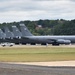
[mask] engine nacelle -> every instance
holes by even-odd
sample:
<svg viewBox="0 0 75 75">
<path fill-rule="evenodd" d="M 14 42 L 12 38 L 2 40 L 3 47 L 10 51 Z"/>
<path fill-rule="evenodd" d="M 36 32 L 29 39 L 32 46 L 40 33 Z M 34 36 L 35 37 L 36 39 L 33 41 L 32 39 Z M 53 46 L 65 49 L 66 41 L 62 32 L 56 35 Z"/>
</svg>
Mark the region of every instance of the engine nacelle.
<svg viewBox="0 0 75 75">
<path fill-rule="evenodd" d="M 72 42 L 69 40 L 59 39 L 58 38 L 57 43 L 62 44 L 70 44 Z"/>
</svg>

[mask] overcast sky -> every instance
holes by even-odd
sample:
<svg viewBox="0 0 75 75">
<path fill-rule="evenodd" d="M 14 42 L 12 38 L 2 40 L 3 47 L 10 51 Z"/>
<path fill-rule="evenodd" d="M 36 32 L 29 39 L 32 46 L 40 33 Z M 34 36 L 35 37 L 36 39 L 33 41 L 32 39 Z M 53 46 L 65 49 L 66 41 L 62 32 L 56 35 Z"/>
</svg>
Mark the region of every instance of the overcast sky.
<svg viewBox="0 0 75 75">
<path fill-rule="evenodd" d="M 49 20 L 53 19 L 55 20 L 56 19 L 64 19 L 68 20 L 75 19 L 75 0 L 0 0 L 0 23 L 6 22 L 21 21 L 28 20 L 32 20 L 47 19 L 51 19 Z"/>
</svg>

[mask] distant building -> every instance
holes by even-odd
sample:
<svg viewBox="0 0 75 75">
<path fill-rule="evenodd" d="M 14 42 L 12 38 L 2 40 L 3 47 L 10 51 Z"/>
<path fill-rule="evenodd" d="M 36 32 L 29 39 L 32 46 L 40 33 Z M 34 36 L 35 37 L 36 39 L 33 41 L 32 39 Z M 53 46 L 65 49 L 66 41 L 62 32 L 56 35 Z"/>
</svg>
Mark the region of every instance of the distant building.
<svg viewBox="0 0 75 75">
<path fill-rule="evenodd" d="M 42 29 L 42 25 L 37 25 L 36 27 L 37 31 L 38 29 Z"/>
</svg>

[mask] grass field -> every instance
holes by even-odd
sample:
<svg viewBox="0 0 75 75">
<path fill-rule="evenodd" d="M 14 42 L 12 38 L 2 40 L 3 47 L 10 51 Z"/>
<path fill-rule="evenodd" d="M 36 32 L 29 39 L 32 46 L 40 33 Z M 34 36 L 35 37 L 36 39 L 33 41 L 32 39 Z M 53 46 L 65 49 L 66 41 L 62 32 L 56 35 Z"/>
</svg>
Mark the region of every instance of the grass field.
<svg viewBox="0 0 75 75">
<path fill-rule="evenodd" d="M 18 46 L 16 47 L 0 47 L 0 61 L 3 62 L 32 62 L 41 61 L 39 62 L 44 61 L 58 61 L 65 60 L 63 61 L 68 60 L 75 60 L 75 47 L 64 47 L 58 46 L 60 47 L 56 47 L 50 46 L 52 47 L 48 46 L 49 47 L 41 46 L 37 46 L 39 47 L 33 46 L 26 46 L 20 47 L 22 46 Z"/>
</svg>

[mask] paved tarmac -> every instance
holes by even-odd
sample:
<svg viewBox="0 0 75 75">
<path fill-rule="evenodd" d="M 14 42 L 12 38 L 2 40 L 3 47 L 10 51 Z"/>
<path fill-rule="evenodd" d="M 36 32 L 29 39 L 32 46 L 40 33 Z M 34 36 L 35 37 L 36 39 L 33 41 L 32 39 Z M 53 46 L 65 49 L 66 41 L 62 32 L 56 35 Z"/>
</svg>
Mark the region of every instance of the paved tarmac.
<svg viewBox="0 0 75 75">
<path fill-rule="evenodd" d="M 54 67 L 50 66 L 52 67 L 48 66 L 36 66 L 32 65 L 18 64 L 14 64 L 4 63 L 0 63 L 0 75 L 75 75 L 75 67 L 69 67 L 71 66 L 67 67 L 63 67 L 61 66 L 57 67 L 58 66 L 55 67 Z"/>
</svg>

